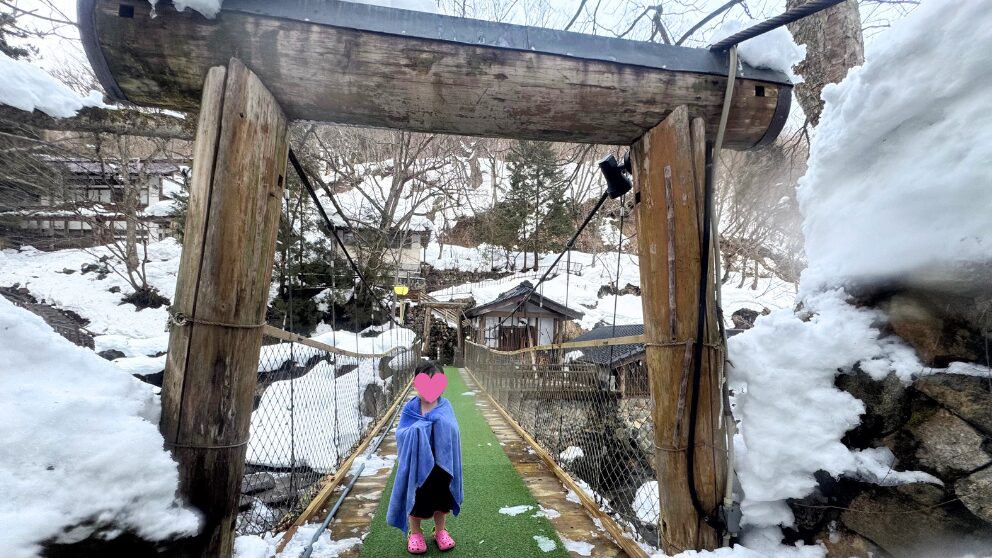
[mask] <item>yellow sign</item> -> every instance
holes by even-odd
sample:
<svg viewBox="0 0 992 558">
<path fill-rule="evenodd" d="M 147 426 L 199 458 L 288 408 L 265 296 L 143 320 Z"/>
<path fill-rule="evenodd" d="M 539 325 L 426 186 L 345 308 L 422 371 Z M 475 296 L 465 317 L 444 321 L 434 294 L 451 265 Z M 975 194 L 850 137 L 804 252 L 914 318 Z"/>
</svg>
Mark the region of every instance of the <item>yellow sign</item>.
<svg viewBox="0 0 992 558">
<path fill-rule="evenodd" d="M 405 285 L 394 285 L 394 293 L 400 296 L 406 296 L 409 292 L 409 287 Z"/>
</svg>

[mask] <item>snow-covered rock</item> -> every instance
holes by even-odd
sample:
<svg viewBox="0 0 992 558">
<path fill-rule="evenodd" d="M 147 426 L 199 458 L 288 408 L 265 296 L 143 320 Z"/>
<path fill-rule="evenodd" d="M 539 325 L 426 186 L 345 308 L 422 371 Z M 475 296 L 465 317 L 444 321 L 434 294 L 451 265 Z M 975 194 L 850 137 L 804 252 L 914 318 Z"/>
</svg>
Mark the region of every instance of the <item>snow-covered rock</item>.
<svg viewBox="0 0 992 558">
<path fill-rule="evenodd" d="M 198 515 L 181 507 L 176 498 L 178 475 L 176 464 L 165 450 L 157 425 L 161 408 L 154 388 L 135 379 L 87 349 L 77 347 L 54 332 L 40 318 L 0 297 L 0 484 L 3 488 L 0 500 L 0 555 L 11 558 L 27 558 L 39 555 L 39 544 L 46 541 L 76 542 L 97 533 L 113 538 L 126 530 L 153 541 L 194 533 L 198 527 Z"/>
</svg>

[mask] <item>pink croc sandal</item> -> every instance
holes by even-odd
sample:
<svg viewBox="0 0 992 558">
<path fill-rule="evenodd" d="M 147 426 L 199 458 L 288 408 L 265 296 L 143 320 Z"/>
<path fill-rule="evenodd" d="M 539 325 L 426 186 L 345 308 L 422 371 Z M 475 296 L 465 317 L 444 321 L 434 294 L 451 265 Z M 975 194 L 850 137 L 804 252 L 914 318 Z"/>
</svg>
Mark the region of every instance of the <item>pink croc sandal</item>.
<svg viewBox="0 0 992 558">
<path fill-rule="evenodd" d="M 426 553 L 428 549 L 426 541 L 423 534 L 411 534 L 408 541 L 408 552 L 417 555 Z"/>
<path fill-rule="evenodd" d="M 436 531 L 435 529 L 434 534 L 435 541 L 441 551 L 447 551 L 453 549 L 456 543 L 450 535 L 447 530 Z"/>
</svg>

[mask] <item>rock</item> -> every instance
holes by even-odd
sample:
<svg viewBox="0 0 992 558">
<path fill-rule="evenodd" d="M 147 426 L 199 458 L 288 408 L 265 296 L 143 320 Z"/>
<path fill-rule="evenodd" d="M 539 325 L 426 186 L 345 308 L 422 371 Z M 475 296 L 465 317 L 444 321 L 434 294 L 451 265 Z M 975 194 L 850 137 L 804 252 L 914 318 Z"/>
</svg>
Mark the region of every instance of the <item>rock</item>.
<svg viewBox="0 0 992 558">
<path fill-rule="evenodd" d="M 989 379 L 985 378 L 955 374 L 937 374 L 918 379 L 914 384 L 915 388 L 986 434 L 992 436 L 992 393 L 989 386 Z"/>
<path fill-rule="evenodd" d="M 966 322 L 934 305 L 932 301 L 918 293 L 909 292 L 893 296 L 888 302 L 886 309 L 891 327 L 895 333 L 914 347 L 921 360 L 926 364 L 932 366 L 943 366 L 952 361 L 976 362 L 980 356 L 975 350 L 976 343 L 975 334 Z"/>
<path fill-rule="evenodd" d="M 125 358 L 126 354 L 118 350 L 112 349 L 102 351 L 97 354 L 104 359 L 112 361 L 119 358 Z"/>
<path fill-rule="evenodd" d="M 976 516 L 988 523 L 992 524 L 992 468 L 986 468 L 958 480 L 954 487 L 956 493 L 966 508 Z"/>
<path fill-rule="evenodd" d="M 909 419 L 910 413 L 909 398 L 906 388 L 895 374 L 891 372 L 883 381 L 875 381 L 866 372 L 859 371 L 855 373 L 838 375 L 836 382 L 837 387 L 853 395 L 865 404 L 866 410 L 860 425 L 848 433 L 847 440 L 859 447 L 867 447 L 870 439 L 887 435 L 901 426 Z"/>
<path fill-rule="evenodd" d="M 250 495 L 273 489 L 275 486 L 275 478 L 269 473 L 263 471 L 258 473 L 252 473 L 244 475 L 241 485 L 241 494 L 246 495 Z"/>
<path fill-rule="evenodd" d="M 113 286 L 108 289 L 108 292 L 115 293 L 119 293 L 121 292 L 121 288 L 118 286 Z"/>
<path fill-rule="evenodd" d="M 873 542 L 895 558 L 930 558 L 938 556 L 959 556 L 986 551 L 992 543 L 992 529 L 964 513 L 957 513 L 955 498 L 938 486 L 920 483 L 890 488 L 872 488 L 860 494 L 841 515 L 841 521 L 846 527 Z"/>
<path fill-rule="evenodd" d="M 373 383 L 365 387 L 360 405 L 360 411 L 362 415 L 369 417 L 378 417 L 380 410 L 385 410 L 387 405 L 386 396 L 382 387 L 377 384 Z"/>
<path fill-rule="evenodd" d="M 828 556 L 833 556 L 847 558 L 882 558 L 889 555 L 877 545 L 868 539 L 854 532 L 835 522 L 831 522 L 828 528 L 818 535 L 815 540 L 826 548 Z"/>
<path fill-rule="evenodd" d="M 735 328 L 743 330 L 749 329 L 753 327 L 755 321 L 760 314 L 757 311 L 746 308 L 742 308 L 732 313 L 731 318 Z"/>
<path fill-rule="evenodd" d="M 924 421 L 910 425 L 908 430 L 917 441 L 916 458 L 921 466 L 935 472 L 940 478 L 945 479 L 969 472 L 992 462 L 992 457 L 982 449 L 984 437 L 966 422 L 941 407 Z"/>
<path fill-rule="evenodd" d="M 293 486 L 292 475 L 286 475 L 274 479 L 274 486 L 267 490 L 260 492 L 257 497 L 259 501 L 268 506 L 275 507 L 290 501 L 297 497 L 297 488 Z"/>
</svg>

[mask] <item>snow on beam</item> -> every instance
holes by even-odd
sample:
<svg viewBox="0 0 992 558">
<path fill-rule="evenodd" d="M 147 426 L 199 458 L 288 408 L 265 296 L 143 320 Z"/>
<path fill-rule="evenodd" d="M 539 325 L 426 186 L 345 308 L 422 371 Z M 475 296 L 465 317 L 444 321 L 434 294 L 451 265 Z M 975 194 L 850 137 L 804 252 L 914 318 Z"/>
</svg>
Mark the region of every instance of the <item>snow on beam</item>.
<svg viewBox="0 0 992 558">
<path fill-rule="evenodd" d="M 467 19 L 339 1 L 285 0 L 226 0 L 215 19 L 159 6 L 154 19 L 147 1 L 79 0 L 79 16 L 86 52 L 106 90 L 116 98 L 141 105 L 180 110 L 197 110 L 206 70 L 238 57 L 262 79 L 291 118 L 439 133 L 629 145 L 680 105 L 688 105 L 691 116 L 704 118 L 709 136 L 715 136 L 726 82 L 727 56 L 709 51 Z M 783 73 L 744 66 L 739 72 L 724 145 L 741 150 L 774 140 L 784 124 L 791 100 L 791 83 Z"/>
</svg>

